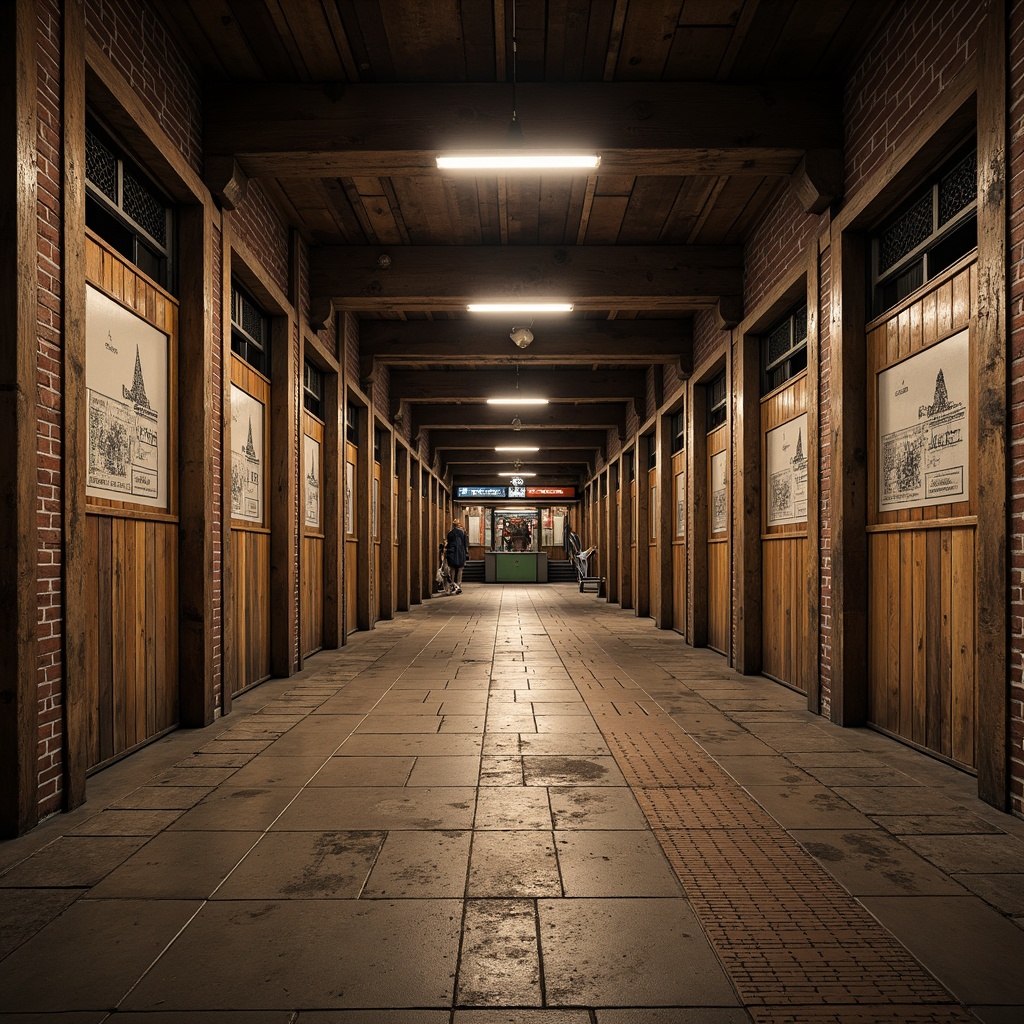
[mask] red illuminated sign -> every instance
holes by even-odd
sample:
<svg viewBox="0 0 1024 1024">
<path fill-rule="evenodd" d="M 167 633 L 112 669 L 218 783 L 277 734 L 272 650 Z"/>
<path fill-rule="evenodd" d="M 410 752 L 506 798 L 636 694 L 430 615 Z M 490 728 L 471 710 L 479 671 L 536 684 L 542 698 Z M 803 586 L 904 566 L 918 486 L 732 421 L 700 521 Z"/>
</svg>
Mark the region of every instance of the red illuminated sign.
<svg viewBox="0 0 1024 1024">
<path fill-rule="evenodd" d="M 575 498 L 575 487 L 548 487 L 537 486 L 526 488 L 526 498 Z"/>
</svg>

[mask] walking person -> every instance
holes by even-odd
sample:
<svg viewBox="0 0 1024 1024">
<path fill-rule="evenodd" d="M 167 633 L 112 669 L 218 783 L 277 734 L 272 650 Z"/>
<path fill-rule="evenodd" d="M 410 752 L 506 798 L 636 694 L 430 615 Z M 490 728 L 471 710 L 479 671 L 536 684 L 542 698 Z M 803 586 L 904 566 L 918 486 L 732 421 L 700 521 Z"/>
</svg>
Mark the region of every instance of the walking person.
<svg viewBox="0 0 1024 1024">
<path fill-rule="evenodd" d="M 460 521 L 455 520 L 446 538 L 445 558 L 452 571 L 455 587 L 454 593 L 458 594 L 462 592 L 461 584 L 464 567 L 468 557 L 468 551 L 467 536 Z"/>
</svg>

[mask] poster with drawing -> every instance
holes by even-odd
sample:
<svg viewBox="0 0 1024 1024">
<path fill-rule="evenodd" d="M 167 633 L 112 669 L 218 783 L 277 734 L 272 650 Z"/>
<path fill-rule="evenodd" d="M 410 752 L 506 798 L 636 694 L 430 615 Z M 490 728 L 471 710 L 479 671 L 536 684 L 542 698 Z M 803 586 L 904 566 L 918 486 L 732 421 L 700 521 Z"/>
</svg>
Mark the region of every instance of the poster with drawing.
<svg viewBox="0 0 1024 1024">
<path fill-rule="evenodd" d="M 345 531 L 349 536 L 355 532 L 354 527 L 354 464 L 350 462 L 346 462 L 346 478 L 345 482 L 346 486 L 345 497 Z"/>
<path fill-rule="evenodd" d="M 711 532 L 714 534 L 726 532 L 728 527 L 728 510 L 726 477 L 727 461 L 727 451 L 722 451 L 711 456 L 711 484 L 710 488 L 711 502 Z"/>
<path fill-rule="evenodd" d="M 264 405 L 239 387 L 231 384 L 231 483 L 232 517 L 261 525 L 264 519 L 264 499 L 263 478 L 264 456 Z"/>
<path fill-rule="evenodd" d="M 967 500 L 969 495 L 969 335 L 967 329 L 910 357 L 877 375 L 878 427 L 878 512 L 884 512 Z"/>
<path fill-rule="evenodd" d="M 807 425 L 807 414 L 805 413 L 766 432 L 766 476 L 767 490 L 766 499 L 767 527 L 793 523 L 805 523 L 807 518 L 807 471 L 808 461 L 806 453 Z"/>
<path fill-rule="evenodd" d="M 374 478 L 372 484 L 371 526 L 371 536 L 376 540 L 380 540 L 378 525 L 379 495 L 380 487 L 380 479 Z"/>
<path fill-rule="evenodd" d="M 658 516 L 657 487 L 651 487 L 649 497 L 649 541 L 653 543 L 657 538 L 657 522 Z"/>
<path fill-rule="evenodd" d="M 87 286 L 86 328 L 87 454 L 86 496 L 134 503 L 165 510 L 169 508 L 168 447 L 169 396 L 168 383 L 169 337 L 92 286 Z"/>
<path fill-rule="evenodd" d="M 675 500 L 676 522 L 675 534 L 677 538 L 684 538 L 686 525 L 685 484 L 685 472 L 680 472 L 675 475 Z"/>
<path fill-rule="evenodd" d="M 314 438 L 308 435 L 303 434 L 304 452 L 305 482 L 305 526 L 318 529 L 320 525 L 320 478 L 321 474 L 320 459 L 320 443 Z"/>
</svg>

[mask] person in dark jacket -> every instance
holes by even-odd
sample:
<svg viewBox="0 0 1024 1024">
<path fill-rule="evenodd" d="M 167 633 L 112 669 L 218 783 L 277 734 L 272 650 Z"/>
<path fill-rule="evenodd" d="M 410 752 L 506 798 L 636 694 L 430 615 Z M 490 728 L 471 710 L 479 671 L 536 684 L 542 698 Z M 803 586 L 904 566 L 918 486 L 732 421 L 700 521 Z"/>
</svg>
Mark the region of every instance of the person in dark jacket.
<svg viewBox="0 0 1024 1024">
<path fill-rule="evenodd" d="M 452 570 L 456 595 L 462 592 L 461 584 L 464 567 L 468 557 L 468 549 L 467 536 L 460 521 L 455 520 L 446 538 L 445 558 Z"/>
</svg>

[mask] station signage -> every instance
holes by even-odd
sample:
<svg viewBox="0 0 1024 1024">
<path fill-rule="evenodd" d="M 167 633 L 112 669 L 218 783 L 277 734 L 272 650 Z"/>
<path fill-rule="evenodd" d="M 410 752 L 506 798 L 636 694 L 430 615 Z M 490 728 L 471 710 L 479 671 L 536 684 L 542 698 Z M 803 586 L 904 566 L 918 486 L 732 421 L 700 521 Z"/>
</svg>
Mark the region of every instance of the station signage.
<svg viewBox="0 0 1024 1024">
<path fill-rule="evenodd" d="M 455 490 L 455 500 L 480 499 L 539 499 L 543 500 L 556 499 L 576 500 L 576 486 L 525 486 L 522 478 L 518 478 L 509 485 L 458 486 Z"/>
</svg>

